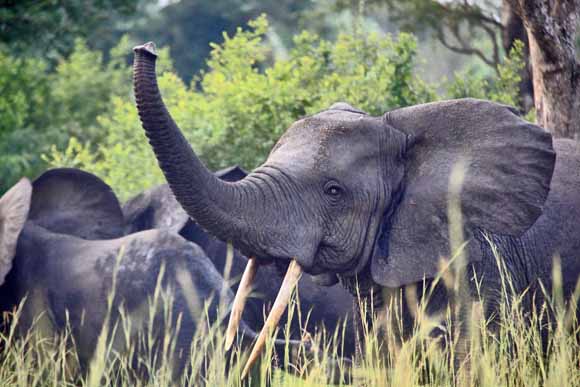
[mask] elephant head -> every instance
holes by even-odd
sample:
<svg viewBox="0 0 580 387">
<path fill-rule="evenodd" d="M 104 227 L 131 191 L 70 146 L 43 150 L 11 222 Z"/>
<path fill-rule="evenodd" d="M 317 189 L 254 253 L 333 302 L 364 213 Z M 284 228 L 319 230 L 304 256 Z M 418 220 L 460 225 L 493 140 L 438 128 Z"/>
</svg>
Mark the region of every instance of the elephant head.
<svg viewBox="0 0 580 387">
<path fill-rule="evenodd" d="M 450 256 L 447 213 L 448 189 L 452 168 L 459 161 L 466 160 L 467 170 L 461 193 L 462 210 L 467 239 L 480 229 L 499 234 L 520 235 L 532 225 L 541 213 L 548 193 L 555 160 L 551 136 L 541 128 L 523 120 L 510 107 L 486 101 L 467 99 L 431 103 L 395 110 L 375 118 L 344 103 L 333 104 L 329 109 L 295 122 L 279 140 L 264 163 L 238 183 L 223 182 L 210 173 L 193 151 L 163 104 L 155 77 L 155 51 L 152 43 L 135 48 L 134 83 L 137 105 L 143 126 L 172 191 L 187 213 L 204 228 L 223 240 L 231 240 L 245 255 L 287 261 L 294 258 L 307 273 L 335 273 L 346 279 L 367 272 L 375 284 L 396 287 L 436 276 L 440 256 Z M 480 258 L 475 240 L 468 243 L 472 261 Z"/>
<path fill-rule="evenodd" d="M 219 273 L 224 273 L 227 259 L 225 243 L 212 237 L 189 217 L 174 197 L 169 187 L 165 183 L 137 195 L 123 204 L 123 210 L 127 224 L 125 229 L 135 232 L 151 229 L 164 229 L 174 231 L 202 248 Z M 334 332 L 346 318 L 347 322 L 347 332 L 344 336 L 346 354 L 351 355 L 354 351 L 351 311 L 352 307 L 349 294 L 340 286 L 322 288 L 318 286 L 319 278 L 314 281 L 308 275 L 300 279 L 300 306 L 303 316 L 309 315 L 309 323 L 311 327 L 318 327 L 323 324 L 329 332 Z M 254 283 L 254 296 L 249 299 L 244 312 L 244 319 L 252 329 L 257 329 L 262 327 L 264 310 L 268 311 L 275 298 L 283 277 L 277 267 L 264 267 L 257 273 Z M 213 172 L 221 181 L 234 182 L 244 179 L 247 173 L 237 165 Z M 240 278 L 249 260 L 234 249 L 229 276 L 236 279 Z M 235 280 L 231 282 L 231 289 L 237 291 L 239 282 Z M 297 323 L 292 329 L 292 333 L 300 333 L 300 328 Z"/>
</svg>

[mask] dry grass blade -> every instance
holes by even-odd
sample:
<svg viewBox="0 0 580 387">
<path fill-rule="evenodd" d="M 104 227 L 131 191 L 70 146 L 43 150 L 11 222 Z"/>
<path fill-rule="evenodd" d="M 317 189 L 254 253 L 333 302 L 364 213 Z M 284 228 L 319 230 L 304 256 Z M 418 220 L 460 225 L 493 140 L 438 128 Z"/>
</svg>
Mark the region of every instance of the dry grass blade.
<svg viewBox="0 0 580 387">
<path fill-rule="evenodd" d="M 241 379 L 244 379 L 247 375 L 258 358 L 265 345 L 267 339 L 277 326 L 288 304 L 294 289 L 299 280 L 302 273 L 302 269 L 298 263 L 293 259 L 290 264 L 273 306 L 253 348 L 249 358 L 243 370 Z"/>
<path fill-rule="evenodd" d="M 251 291 L 252 286 L 258 267 L 257 259 L 253 258 L 250 258 L 241 279 L 241 281 L 234 299 L 226 332 L 225 339 L 225 349 L 229 350 L 233 343 L 239 324 L 241 320 L 247 298 Z"/>
</svg>

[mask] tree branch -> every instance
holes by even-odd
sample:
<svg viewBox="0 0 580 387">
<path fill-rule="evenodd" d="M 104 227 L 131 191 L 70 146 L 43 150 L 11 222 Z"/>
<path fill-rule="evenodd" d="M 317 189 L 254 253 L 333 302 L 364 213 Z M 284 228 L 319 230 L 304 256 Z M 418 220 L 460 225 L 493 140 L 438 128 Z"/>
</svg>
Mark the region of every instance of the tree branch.
<svg viewBox="0 0 580 387">
<path fill-rule="evenodd" d="M 482 24 L 481 28 L 487 33 L 489 37 L 492 42 L 493 48 L 493 61 L 495 64 L 495 67 L 497 71 L 497 66 L 500 62 L 500 50 L 496 33 L 493 29 L 488 26 Z"/>
<path fill-rule="evenodd" d="M 503 26 L 500 22 L 484 14 L 480 7 L 469 4 L 468 0 L 463 0 L 463 4 L 458 6 L 452 6 L 449 4 L 443 4 L 436 2 L 438 8 L 446 15 L 455 15 L 452 17 L 444 17 L 441 21 L 453 34 L 460 45 L 460 47 L 450 44 L 445 37 L 444 32 L 440 26 L 436 25 L 432 26 L 436 29 L 438 38 L 445 47 L 457 53 L 469 55 L 475 55 L 480 58 L 483 62 L 492 67 L 497 71 L 497 66 L 500 62 L 500 51 L 497 35 L 493 29 L 503 30 Z M 482 29 L 487 35 L 492 43 L 493 50 L 491 59 L 486 56 L 483 51 L 474 47 L 463 39 L 456 19 L 463 20 L 472 25 L 473 27 Z"/>
<path fill-rule="evenodd" d="M 465 43 L 462 39 L 458 39 L 460 46 L 453 45 L 447 41 L 447 39 L 442 28 L 437 28 L 437 32 L 438 40 L 448 49 L 457 53 L 469 55 L 475 55 L 481 59 L 486 64 L 495 68 L 497 64 L 492 60 L 486 57 L 484 53 L 480 50 L 476 48 L 470 46 Z M 458 37 L 454 31 L 454 35 L 458 38 Z"/>
<path fill-rule="evenodd" d="M 453 7 L 452 4 L 444 4 L 434 1 L 435 5 L 442 11 L 447 14 L 462 18 L 466 18 L 475 21 L 479 22 L 480 24 L 485 23 L 489 24 L 502 30 L 503 26 L 501 22 L 492 17 L 485 14 L 482 9 L 477 6 L 470 4 L 465 0 L 462 6 L 457 7 Z"/>
</svg>

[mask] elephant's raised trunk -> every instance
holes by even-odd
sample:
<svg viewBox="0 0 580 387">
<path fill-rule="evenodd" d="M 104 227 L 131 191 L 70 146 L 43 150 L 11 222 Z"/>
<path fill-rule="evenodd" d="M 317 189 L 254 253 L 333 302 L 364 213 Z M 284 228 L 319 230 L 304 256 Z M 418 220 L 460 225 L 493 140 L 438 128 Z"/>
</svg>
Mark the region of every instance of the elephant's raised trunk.
<svg viewBox="0 0 580 387">
<path fill-rule="evenodd" d="M 241 199 L 241 194 L 234 184 L 224 182 L 215 177 L 204 165 L 196 155 L 170 115 L 163 102 L 157 83 L 155 71 L 155 64 L 157 56 L 153 42 L 134 48 L 135 55 L 134 68 L 134 89 L 138 111 L 144 129 L 162 170 L 176 198 L 190 216 L 196 220 L 199 224 L 221 239 L 227 240 L 240 233 L 235 230 L 236 225 L 241 225 L 232 218 Z"/>
<path fill-rule="evenodd" d="M 292 192 L 294 186 L 292 182 L 282 176 L 272 177 L 276 170 L 266 165 L 250 174 L 244 179 L 235 183 L 225 182 L 219 179 L 210 172 L 196 155 L 170 115 L 162 100 L 157 83 L 155 71 L 156 53 L 152 42 L 135 48 L 134 77 L 134 89 L 139 115 L 144 129 L 162 170 L 176 198 L 188 214 L 201 226 L 221 240 L 229 240 L 247 256 L 288 258 L 299 257 L 311 263 L 319 242 L 313 232 L 305 229 L 295 230 L 286 217 L 294 214 L 291 201 L 281 200 Z M 296 202 L 300 195 L 295 193 Z"/>
<path fill-rule="evenodd" d="M 235 183 L 222 182 L 207 169 L 195 154 L 168 112 L 162 100 L 156 79 L 155 68 L 156 55 L 153 42 L 135 48 L 134 77 L 134 88 L 139 116 L 163 172 L 176 198 L 189 215 L 203 227 L 222 240 L 231 240 L 248 255 L 303 258 L 303 261 L 311 263 L 318 245 L 318 240 L 314 234 L 302 231 L 305 236 L 301 244 L 293 243 L 293 248 L 284 248 L 292 238 L 291 233 L 296 233 L 279 211 L 280 207 L 275 197 L 266 198 L 264 192 L 281 190 L 280 185 L 269 181 L 265 172 L 250 174 L 243 181 Z M 299 264 L 295 261 L 290 264 L 289 270 L 274 307 L 274 312 L 268 319 L 246 368 L 243 373 L 246 374 L 264 346 L 266 336 L 273 330 L 285 308 L 302 270 Z M 235 318 L 231 330 L 235 332 L 237 325 Z M 245 287 L 252 286 L 249 280 Z M 238 289 L 243 295 L 245 289 Z"/>
</svg>

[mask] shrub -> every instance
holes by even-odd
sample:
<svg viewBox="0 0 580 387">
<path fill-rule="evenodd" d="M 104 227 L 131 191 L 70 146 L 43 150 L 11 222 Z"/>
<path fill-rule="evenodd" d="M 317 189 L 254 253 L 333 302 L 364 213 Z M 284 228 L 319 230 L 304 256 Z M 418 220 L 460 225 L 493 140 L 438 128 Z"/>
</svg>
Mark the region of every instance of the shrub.
<svg viewBox="0 0 580 387">
<path fill-rule="evenodd" d="M 23 175 L 34 176 L 47 167 L 40 155 L 50 150 L 51 145 L 55 145 L 59 149 L 64 148 L 71 137 L 76 137 L 82 142 L 98 142 L 110 134 L 99 125 L 97 116 L 108 116 L 113 109 L 112 99 L 117 96 L 123 96 L 125 100 L 130 96 L 131 72 L 126 60 L 129 51 L 130 43 L 125 36 L 111 52 L 109 60 L 105 64 L 102 52 L 90 50 L 82 40 L 76 41 L 74 50 L 70 56 L 61 60 L 53 71 L 49 70 L 46 62 L 40 59 L 13 57 L 5 51 L 0 51 L 0 117 L 0 192 L 7 188 Z"/>
<path fill-rule="evenodd" d="M 271 49 L 264 43 L 268 25 L 266 18 L 262 16 L 249 23 L 249 29 L 239 29 L 232 37 L 225 34 L 223 44 L 213 44 L 207 72 L 199 73 L 188 87 L 172 70 L 168 51 L 163 49 L 159 60 L 159 84 L 168 109 L 202 160 L 213 170 L 235 164 L 251 169 L 262 163 L 275 142 L 291 123 L 304 116 L 318 112 L 338 101 L 343 101 L 376 115 L 395 108 L 437 100 L 434 86 L 425 83 L 415 75 L 416 39 L 408 34 L 401 34 L 396 38 L 375 34 L 340 34 L 334 43 L 306 31 L 294 37 L 294 46 L 287 58 L 272 62 Z M 87 147 L 89 158 L 77 157 L 77 165 L 101 176 L 124 198 L 164 180 L 142 130 L 133 100 L 125 93 L 118 93 L 109 99 L 103 98 L 110 105 L 99 108 L 104 112 L 97 118 L 97 128 L 105 134 L 96 148 Z M 513 105 L 517 104 L 517 86 L 522 62 L 522 45 L 517 45 L 498 71 L 499 76 L 493 79 L 484 78 L 473 72 L 458 75 L 448 86 L 447 97 L 468 97 L 485 98 Z M 60 165 L 58 151 L 45 158 L 54 165 Z"/>
<path fill-rule="evenodd" d="M 432 88 L 413 75 L 417 41 L 409 34 L 401 34 L 396 40 L 389 36 L 371 35 L 340 35 L 335 43 L 325 40 L 314 34 L 304 32 L 295 37 L 289 58 L 270 63 L 270 48 L 263 42 L 268 28 L 266 17 L 262 16 L 249 23 L 250 30 L 239 30 L 231 37 L 224 33 L 224 44 L 214 44 L 208 63 L 209 70 L 198 75 L 188 88 L 173 72 L 161 69 L 159 83 L 166 103 L 173 116 L 202 159 L 213 169 L 237 163 L 250 170 L 261 163 L 277 139 L 292 122 L 301 117 L 324 109 L 337 101 L 344 101 L 374 114 L 397 107 L 429 101 L 436 98 Z M 133 100 L 124 96 L 112 97 L 111 109 L 98 117 L 98 126 L 108 133 L 96 150 L 96 155 L 81 166 L 100 175 L 124 197 L 163 180 L 140 125 Z M 158 59 L 161 65 L 168 59 L 166 55 Z M 56 161 L 56 154 L 46 159 Z"/>
<path fill-rule="evenodd" d="M 456 74 L 452 82 L 447 85 L 447 89 L 449 98 L 463 98 L 467 97 L 487 99 L 513 106 L 519 107 L 521 104 L 519 93 L 519 84 L 521 81 L 521 72 L 525 65 L 523 48 L 525 47 L 521 41 L 516 41 L 512 49 L 502 64 L 498 65 L 496 77 L 486 77 L 480 74 L 472 67 Z"/>
</svg>

